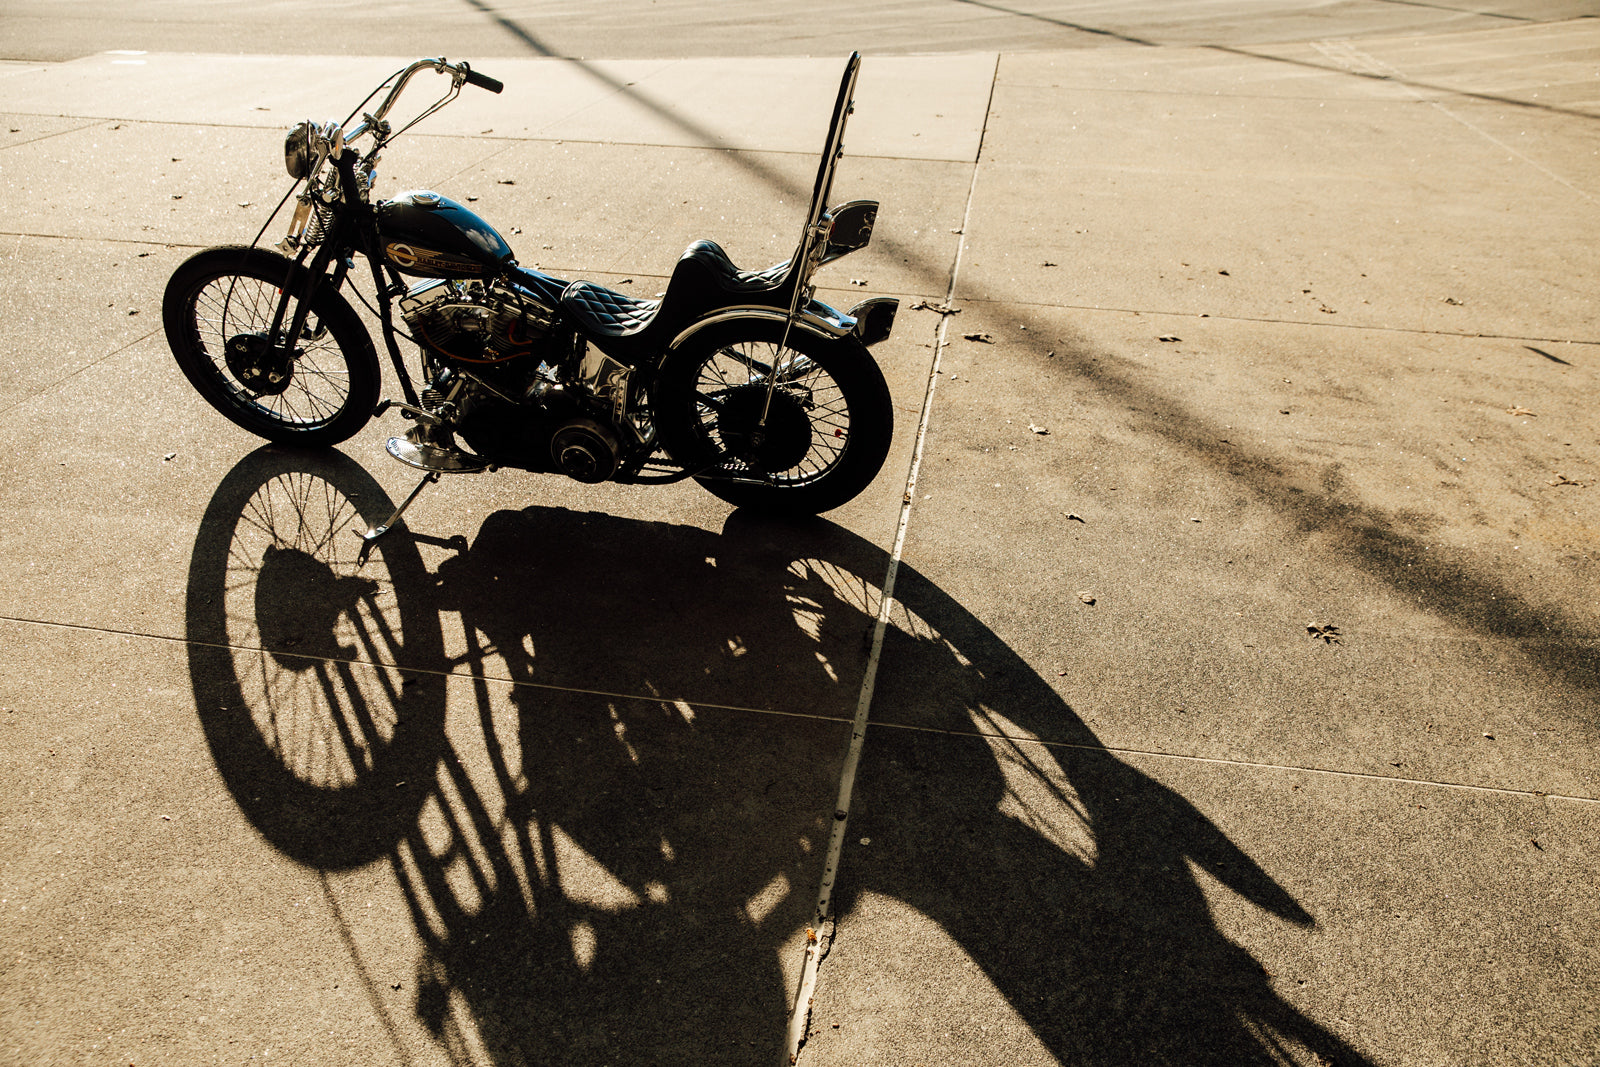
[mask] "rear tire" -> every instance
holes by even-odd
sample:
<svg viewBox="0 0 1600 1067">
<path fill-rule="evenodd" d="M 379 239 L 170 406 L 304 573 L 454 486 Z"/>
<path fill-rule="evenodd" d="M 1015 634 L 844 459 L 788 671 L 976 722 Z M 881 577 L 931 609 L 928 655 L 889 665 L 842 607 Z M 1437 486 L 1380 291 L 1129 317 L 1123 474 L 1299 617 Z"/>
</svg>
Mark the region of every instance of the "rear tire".
<svg viewBox="0 0 1600 1067">
<path fill-rule="evenodd" d="M 277 253 L 243 246 L 225 246 L 200 252 L 181 265 L 168 283 L 163 300 L 163 322 L 173 356 L 193 386 L 211 404 L 239 426 L 270 441 L 307 446 L 333 445 L 350 437 L 368 421 L 380 394 L 380 371 L 370 336 L 351 306 L 335 292 L 324 289 L 315 294 L 306 324 L 291 357 L 274 354 L 268 336 L 282 288 L 300 289 L 307 273 Z M 297 302 L 290 302 L 281 326 L 288 327 Z"/>
<path fill-rule="evenodd" d="M 866 349 L 856 338 L 827 339 L 793 328 L 782 351 L 784 323 L 746 320 L 709 328 L 664 359 L 653 396 L 657 425 L 664 445 L 677 461 L 695 469 L 714 464 L 715 470 L 695 479 L 709 492 L 736 506 L 774 514 L 809 515 L 831 510 L 853 499 L 873 481 L 886 459 L 892 438 L 893 407 L 884 377 Z M 768 402 L 768 379 L 775 364 L 780 376 Z"/>
</svg>

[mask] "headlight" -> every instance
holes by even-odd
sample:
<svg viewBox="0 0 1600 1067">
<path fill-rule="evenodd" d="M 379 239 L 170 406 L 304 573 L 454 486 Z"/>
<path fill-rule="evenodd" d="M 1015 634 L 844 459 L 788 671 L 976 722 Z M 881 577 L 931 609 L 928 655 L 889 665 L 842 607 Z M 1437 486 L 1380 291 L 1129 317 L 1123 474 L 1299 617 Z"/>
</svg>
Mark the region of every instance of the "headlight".
<svg viewBox="0 0 1600 1067">
<path fill-rule="evenodd" d="M 298 180 L 306 179 L 311 174 L 313 156 L 312 145 L 317 132 L 314 124 L 308 121 L 302 121 L 288 131 L 285 141 L 285 165 L 290 176 Z"/>
</svg>

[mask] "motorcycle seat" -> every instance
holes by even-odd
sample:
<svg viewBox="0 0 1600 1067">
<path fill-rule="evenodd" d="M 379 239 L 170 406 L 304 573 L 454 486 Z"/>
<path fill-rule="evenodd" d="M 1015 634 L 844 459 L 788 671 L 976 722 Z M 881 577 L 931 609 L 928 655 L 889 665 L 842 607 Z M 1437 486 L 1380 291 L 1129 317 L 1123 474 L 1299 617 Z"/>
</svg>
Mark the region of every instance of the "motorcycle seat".
<svg viewBox="0 0 1600 1067">
<path fill-rule="evenodd" d="M 653 319 L 661 304 L 661 300 L 640 300 L 591 282 L 580 280 L 569 284 L 561 295 L 560 302 L 563 309 L 583 326 L 587 332 L 603 337 L 620 338 L 639 332 Z"/>
<path fill-rule="evenodd" d="M 560 296 L 561 307 L 592 335 L 613 339 L 629 338 L 642 332 L 652 323 L 663 306 L 684 303 L 695 305 L 715 303 L 714 292 L 745 297 L 776 293 L 788 275 L 790 262 L 781 263 L 762 271 L 745 271 L 738 268 L 716 242 L 702 239 L 691 244 L 678 261 L 662 299 L 641 300 L 591 282 L 581 280 L 570 283 Z"/>
</svg>

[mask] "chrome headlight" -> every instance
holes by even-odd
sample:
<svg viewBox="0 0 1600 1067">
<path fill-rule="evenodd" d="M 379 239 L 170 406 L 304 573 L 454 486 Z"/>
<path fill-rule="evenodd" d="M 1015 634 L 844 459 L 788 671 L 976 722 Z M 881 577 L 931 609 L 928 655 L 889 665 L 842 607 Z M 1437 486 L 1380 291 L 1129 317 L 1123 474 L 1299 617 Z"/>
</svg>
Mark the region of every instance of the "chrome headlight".
<svg viewBox="0 0 1600 1067">
<path fill-rule="evenodd" d="M 288 131 L 285 141 L 285 165 L 290 176 L 298 180 L 302 180 L 310 176 L 313 166 L 313 144 L 318 132 L 315 125 L 308 121 L 302 121 Z"/>
</svg>

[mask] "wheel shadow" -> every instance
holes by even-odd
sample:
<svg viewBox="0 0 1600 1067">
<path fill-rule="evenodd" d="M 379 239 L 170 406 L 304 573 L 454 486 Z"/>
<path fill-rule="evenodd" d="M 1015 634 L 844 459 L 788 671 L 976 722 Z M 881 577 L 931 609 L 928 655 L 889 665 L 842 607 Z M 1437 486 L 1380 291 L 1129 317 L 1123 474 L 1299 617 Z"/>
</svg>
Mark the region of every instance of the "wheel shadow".
<svg viewBox="0 0 1600 1067">
<path fill-rule="evenodd" d="M 387 938 L 418 943 L 409 1021 L 385 1019 L 404 1060 L 407 1030 L 419 1022 L 451 1063 L 771 1063 L 783 1060 L 791 984 L 820 877 L 834 794 L 887 558 L 881 549 L 828 522 L 774 523 L 733 514 L 722 532 L 536 507 L 490 514 L 470 542 L 435 543 L 426 566 L 417 536 L 398 530 L 358 569 L 359 532 L 389 514 L 390 499 L 359 465 L 337 452 L 309 454 L 266 447 L 247 457 L 218 486 L 197 538 L 188 587 L 188 646 L 196 708 L 218 770 L 250 823 L 283 854 L 324 874 L 382 863 L 410 908 L 410 927 Z M 871 729 L 856 794 L 873 848 L 847 854 L 836 897 L 843 931 L 862 892 L 893 896 L 940 923 L 1062 1063 L 1277 1063 L 1293 1047 L 1342 1064 L 1363 1062 L 1344 1043 L 1276 996 L 1256 959 L 1217 930 L 1189 862 L 1287 923 L 1310 927 L 1313 918 L 1187 801 L 1105 750 L 1074 711 L 987 627 L 926 579 L 902 566 L 896 597 L 905 608 L 885 647 L 877 704 L 930 730 Z M 365 977 L 364 954 L 383 951 L 345 920 L 331 888 L 345 943 Z M 1048 758 L 1002 735 L 1066 740 Z M 375 1011 L 393 1002 L 366 977 Z"/>
</svg>

